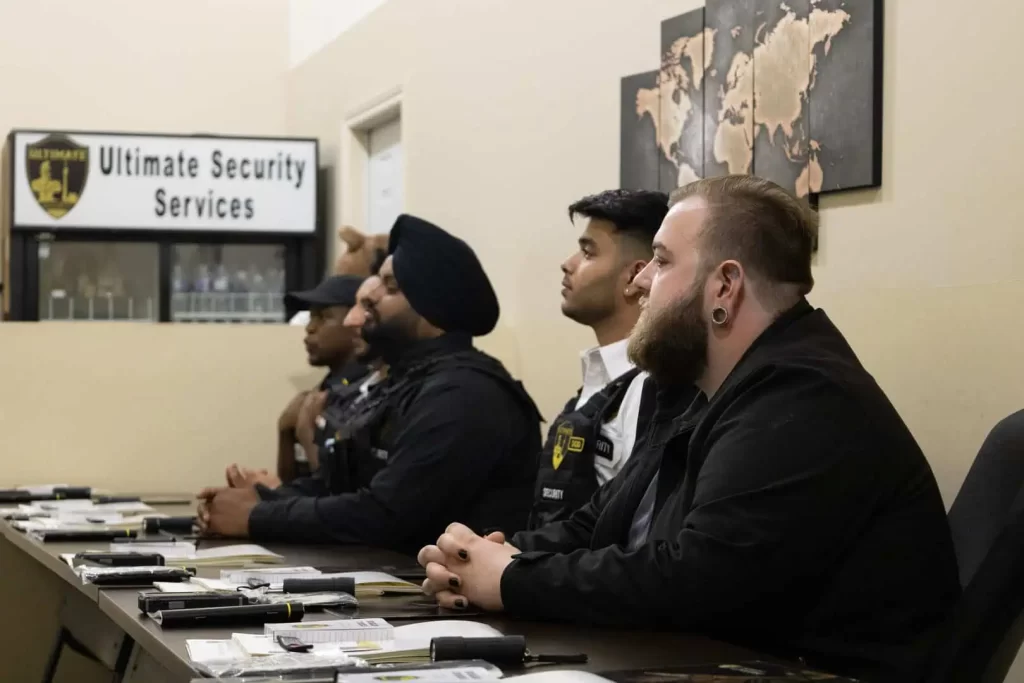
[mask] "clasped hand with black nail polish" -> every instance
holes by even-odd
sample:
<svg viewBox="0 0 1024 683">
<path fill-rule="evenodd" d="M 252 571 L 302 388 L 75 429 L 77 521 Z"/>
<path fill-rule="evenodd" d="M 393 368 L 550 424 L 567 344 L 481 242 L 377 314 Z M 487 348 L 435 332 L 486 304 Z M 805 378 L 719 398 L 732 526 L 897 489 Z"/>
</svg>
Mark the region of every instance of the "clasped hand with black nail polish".
<svg viewBox="0 0 1024 683">
<path fill-rule="evenodd" d="M 451 524 L 438 540 L 436 545 L 427 546 L 420 551 L 418 560 L 428 573 L 423 587 L 425 592 L 435 596 L 440 606 L 455 609 L 467 609 L 471 603 L 485 609 L 495 611 L 502 609 L 501 592 L 501 578 L 505 569 L 519 552 L 517 548 L 505 543 L 504 535 L 497 531 L 483 538 L 462 524 Z"/>
</svg>

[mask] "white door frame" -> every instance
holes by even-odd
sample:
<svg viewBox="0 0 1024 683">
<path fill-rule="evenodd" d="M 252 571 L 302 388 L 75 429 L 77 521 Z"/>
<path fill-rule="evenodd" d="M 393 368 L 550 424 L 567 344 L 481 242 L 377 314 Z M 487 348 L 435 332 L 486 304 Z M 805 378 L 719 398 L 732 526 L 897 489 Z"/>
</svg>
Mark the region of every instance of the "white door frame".
<svg viewBox="0 0 1024 683">
<path fill-rule="evenodd" d="M 350 113 L 343 122 L 340 139 L 337 188 L 340 207 L 338 217 L 340 221 L 339 226 L 350 225 L 361 231 L 367 230 L 367 170 L 369 159 L 369 131 L 402 116 L 402 93 L 400 88 L 396 88 L 373 99 Z M 405 163 L 403 165 L 403 187 L 406 179 Z"/>
</svg>

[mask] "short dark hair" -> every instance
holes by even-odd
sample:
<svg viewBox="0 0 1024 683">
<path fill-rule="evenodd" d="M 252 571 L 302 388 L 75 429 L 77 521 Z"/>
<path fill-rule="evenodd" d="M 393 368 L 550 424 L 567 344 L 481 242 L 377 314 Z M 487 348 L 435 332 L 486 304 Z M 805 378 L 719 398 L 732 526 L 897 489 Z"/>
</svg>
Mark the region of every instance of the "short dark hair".
<svg viewBox="0 0 1024 683">
<path fill-rule="evenodd" d="M 672 192 L 670 202 L 672 206 L 696 195 L 707 201 L 709 211 L 698 239 L 698 246 L 704 266 L 711 268 L 725 260 L 736 259 L 762 285 L 761 290 L 767 299 L 764 303 L 782 307 L 792 305 L 792 298 L 803 296 L 810 292 L 814 283 L 811 267 L 812 255 L 817 238 L 819 223 L 818 216 L 806 203 L 771 181 L 749 175 L 730 175 L 697 180 Z"/>
<path fill-rule="evenodd" d="M 583 216 L 587 218 L 608 221 L 614 225 L 617 233 L 643 248 L 643 253 L 651 256 L 653 239 L 668 211 L 669 196 L 665 193 L 654 191 L 616 189 L 585 197 L 570 205 L 568 209 L 570 220 L 574 220 L 576 216 Z"/>
</svg>

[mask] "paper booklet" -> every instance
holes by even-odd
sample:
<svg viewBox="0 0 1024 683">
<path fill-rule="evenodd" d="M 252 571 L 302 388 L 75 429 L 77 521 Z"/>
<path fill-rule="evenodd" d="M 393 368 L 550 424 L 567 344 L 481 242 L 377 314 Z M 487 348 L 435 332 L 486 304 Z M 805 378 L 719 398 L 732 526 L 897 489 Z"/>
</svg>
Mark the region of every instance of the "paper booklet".
<svg viewBox="0 0 1024 683">
<path fill-rule="evenodd" d="M 322 578 L 335 577 L 349 577 L 354 578 L 358 594 L 422 594 L 422 586 L 398 578 L 385 572 L 367 571 L 365 572 L 355 572 L 323 574 Z"/>
<path fill-rule="evenodd" d="M 395 628 L 384 619 L 334 619 L 318 621 L 304 621 L 296 623 L 269 623 L 264 625 L 264 635 L 274 642 L 278 636 L 291 636 L 309 644 L 322 643 L 348 643 L 381 642 L 389 641 L 395 639 Z"/>
<path fill-rule="evenodd" d="M 379 683 L 383 680 L 416 681 L 420 683 L 473 683 L 502 678 L 502 671 L 496 667 L 483 661 L 463 662 L 421 663 L 413 665 L 395 665 L 384 670 L 367 668 L 365 663 L 339 650 L 336 644 L 318 644 L 308 653 L 288 653 L 265 637 L 236 633 L 231 640 L 188 640 L 186 644 L 188 655 L 194 667 L 201 672 L 215 678 L 248 678 L 267 677 L 278 678 L 300 673 L 322 675 L 325 681 L 339 681 L 343 683 Z"/>
<path fill-rule="evenodd" d="M 147 505 L 138 502 L 97 504 L 90 500 L 73 500 L 40 501 L 8 509 L 4 516 L 28 516 L 30 520 L 13 522 L 16 528 L 24 531 L 53 530 L 57 531 L 98 530 L 138 530 L 142 528 L 146 517 L 166 517 L 166 515 L 158 513 Z"/>
<path fill-rule="evenodd" d="M 237 585 L 243 585 L 252 579 L 279 587 L 284 579 L 298 579 L 321 578 L 322 575 L 320 571 L 312 567 L 280 567 L 246 570 L 222 570 L 221 575 L 221 580 Z"/>
<path fill-rule="evenodd" d="M 232 545 L 196 550 L 195 544 L 188 542 L 170 541 L 166 542 L 110 543 L 110 552 L 129 552 L 156 553 L 164 556 L 166 566 L 177 566 L 200 567 L 206 566 L 217 567 L 243 567 L 255 564 L 276 564 L 284 561 L 284 557 L 257 545 L 247 544 Z"/>
<path fill-rule="evenodd" d="M 327 641 L 312 635 L 317 629 L 301 631 L 287 627 L 310 625 L 318 622 L 303 622 L 299 624 L 267 624 L 265 628 L 267 635 L 233 634 L 232 640 L 210 641 L 189 641 L 189 656 L 197 666 L 218 664 L 222 670 L 231 664 L 244 669 L 246 664 L 265 657 L 298 657 L 287 652 L 276 643 L 276 635 L 292 635 L 312 645 L 313 649 L 310 654 L 320 658 L 371 664 L 421 664 L 430 662 L 430 642 L 432 638 L 447 636 L 478 637 L 499 637 L 502 633 L 484 624 L 468 621 L 445 620 L 427 622 L 393 628 L 394 639 L 384 640 Z M 377 630 L 388 623 L 381 620 L 336 620 L 334 624 L 345 625 L 347 621 L 371 622 L 364 630 Z M 467 683 L 475 678 L 468 674 L 463 680 Z"/>
</svg>

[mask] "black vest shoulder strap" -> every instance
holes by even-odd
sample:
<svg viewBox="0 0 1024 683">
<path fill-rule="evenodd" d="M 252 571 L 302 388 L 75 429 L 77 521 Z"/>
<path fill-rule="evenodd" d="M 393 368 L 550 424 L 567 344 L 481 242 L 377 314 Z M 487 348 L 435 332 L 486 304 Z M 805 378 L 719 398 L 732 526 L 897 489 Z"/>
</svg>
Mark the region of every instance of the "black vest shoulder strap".
<svg viewBox="0 0 1024 683">
<path fill-rule="evenodd" d="M 653 378 L 647 377 L 644 382 L 635 434 L 636 436 L 634 448 L 643 441 L 645 441 L 657 409 L 657 396 L 658 390 L 657 385 Z"/>
<path fill-rule="evenodd" d="M 600 391 L 593 396 L 582 406 L 576 411 L 589 420 L 596 420 L 603 423 L 615 416 L 633 380 L 641 373 L 637 368 L 633 368 L 610 382 Z"/>
</svg>

